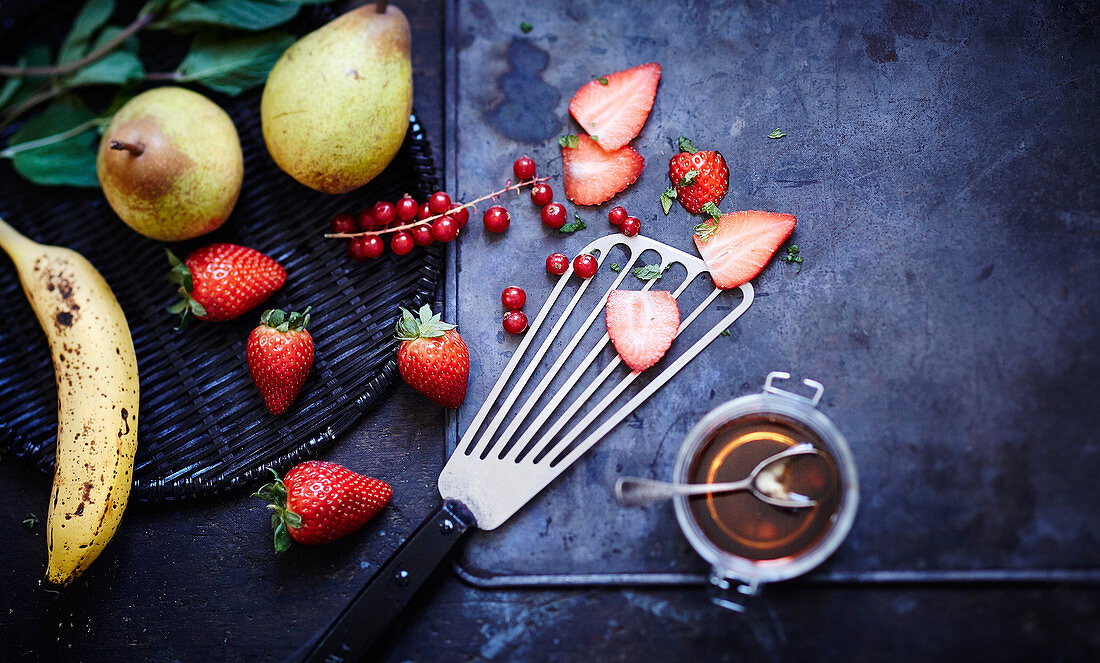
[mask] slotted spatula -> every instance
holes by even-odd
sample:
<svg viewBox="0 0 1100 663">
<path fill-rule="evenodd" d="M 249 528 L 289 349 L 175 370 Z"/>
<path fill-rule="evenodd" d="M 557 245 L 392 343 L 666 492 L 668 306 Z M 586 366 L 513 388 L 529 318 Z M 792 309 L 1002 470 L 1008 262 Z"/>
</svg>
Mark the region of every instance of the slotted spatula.
<svg viewBox="0 0 1100 663">
<path fill-rule="evenodd" d="M 566 400 L 609 341 L 606 332 L 551 396 L 545 394 L 593 324 L 603 324 L 601 313 L 611 290 L 618 289 L 644 251 L 655 251 L 660 257 L 660 271 L 679 263 L 688 273 L 672 296 L 677 298 L 708 269 L 702 259 L 646 237 L 612 234 L 591 242 L 583 251 L 597 253 L 601 268 L 611 249 L 622 244 L 629 255 L 619 274 L 557 356 L 549 360 L 548 353 L 593 280 L 583 280 L 539 347 L 530 348 L 573 274 L 571 267 L 561 276 L 442 471 L 437 485 L 444 503 L 403 544 L 327 629 L 306 660 L 332 662 L 359 659 L 388 627 L 454 547 L 462 534 L 473 527 L 491 531 L 501 525 L 669 380 L 748 309 L 754 298 L 751 284 L 740 286 L 741 299 L 722 319 L 681 353 L 674 342 L 661 366 L 642 373 L 627 373 L 593 406 L 590 399 L 611 376 L 622 361 L 616 356 L 566 405 Z M 678 336 L 725 291 L 716 288 L 680 323 Z M 597 426 L 597 420 L 621 397 L 631 383 L 640 378 L 649 382 Z M 551 362 L 546 373 L 538 376 L 528 396 L 517 405 L 524 390 L 544 361 Z M 533 352 L 510 391 L 504 390 L 529 351 Z M 641 289 L 648 291 L 656 281 L 650 279 Z"/>
</svg>

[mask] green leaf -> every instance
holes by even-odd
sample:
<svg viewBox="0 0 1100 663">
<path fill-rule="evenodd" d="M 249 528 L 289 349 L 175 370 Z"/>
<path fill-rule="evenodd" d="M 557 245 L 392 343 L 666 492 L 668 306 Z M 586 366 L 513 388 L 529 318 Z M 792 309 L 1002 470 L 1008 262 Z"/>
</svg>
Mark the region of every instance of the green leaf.
<svg viewBox="0 0 1100 663">
<path fill-rule="evenodd" d="M 594 79 L 601 84 L 605 86 L 609 84 L 608 78 L 605 76 L 593 76 L 592 78 Z"/>
<path fill-rule="evenodd" d="M 23 519 L 22 524 L 29 530 L 33 530 L 35 526 L 39 521 L 39 517 L 33 513 L 27 513 Z"/>
<path fill-rule="evenodd" d="M 235 96 L 264 83 L 270 70 L 281 55 L 295 40 L 293 36 L 283 32 L 271 32 L 230 39 L 220 38 L 214 35 L 203 34 L 196 37 L 189 52 L 177 69 L 178 81 L 197 82 L 216 91 Z"/>
<path fill-rule="evenodd" d="M 659 265 L 653 264 L 648 264 L 634 269 L 630 272 L 638 278 L 644 281 L 655 280 L 661 278 L 663 271 Z"/>
<path fill-rule="evenodd" d="M 29 120 L 12 136 L 7 150 L 11 155 L 13 166 L 20 175 L 32 182 L 44 185 L 67 185 L 92 188 L 99 186 L 96 174 L 95 146 L 96 142 L 95 117 L 77 98 L 63 97 L 53 103 L 41 114 Z M 87 129 L 63 140 L 49 143 L 35 149 L 18 150 L 18 145 L 66 133 L 82 125 L 86 125 Z"/>
<path fill-rule="evenodd" d="M 589 138 L 595 142 L 599 142 L 599 138 L 598 135 L 590 135 Z"/>
<path fill-rule="evenodd" d="M 768 135 L 768 139 L 780 139 L 788 135 L 784 133 L 777 128 Z"/>
<path fill-rule="evenodd" d="M 721 210 L 712 202 L 708 202 L 703 205 L 700 212 L 709 215 L 716 222 L 722 215 Z"/>
<path fill-rule="evenodd" d="M 612 271 L 617 273 L 621 271 L 621 266 L 614 262 L 609 263 L 609 267 Z"/>
<path fill-rule="evenodd" d="M 94 35 L 105 24 L 115 9 L 115 0 L 86 0 L 85 4 L 77 15 L 69 32 L 61 46 L 58 57 L 58 64 L 63 64 L 77 60 L 82 57 L 91 50 L 90 46 Z"/>
<path fill-rule="evenodd" d="M 698 150 L 692 141 L 686 137 L 681 135 L 678 140 L 678 145 L 681 152 L 696 153 Z"/>
<path fill-rule="evenodd" d="M 725 336 L 727 337 L 731 335 L 731 333 L 729 329 L 724 329 L 720 334 L 720 336 Z"/>
<path fill-rule="evenodd" d="M 67 83 L 74 86 L 80 85 L 103 84 L 121 85 L 129 82 L 142 80 L 144 74 L 144 70 L 141 60 L 135 55 L 127 51 L 120 51 L 111 54 L 96 62 L 80 69 L 72 76 L 67 79 Z"/>
<path fill-rule="evenodd" d="M 520 23 L 520 27 L 521 31 L 525 34 L 532 32 L 533 26 L 531 23 L 525 21 Z"/>
<path fill-rule="evenodd" d="M 676 199 L 678 194 L 675 187 L 670 187 L 660 195 L 660 202 L 665 215 L 669 214 L 674 199 Z"/>
<path fill-rule="evenodd" d="M 13 76 L 8 78 L 2 87 L 0 87 L 0 108 L 3 108 L 16 94 L 23 82 L 23 76 Z M 21 67 L 25 65 L 26 60 L 25 56 L 21 56 L 15 65 Z"/>
<path fill-rule="evenodd" d="M 0 107 L 16 105 L 38 91 L 38 87 L 24 84 L 30 79 L 37 80 L 43 78 L 38 76 L 32 77 L 10 77 L 0 93 L 0 97 L 7 95 Z M 33 67 L 47 66 L 51 65 L 51 52 L 48 46 L 40 43 L 29 48 L 24 56 L 17 61 L 20 66 Z"/>
<path fill-rule="evenodd" d="M 579 143 L 579 139 L 577 135 L 572 134 L 559 137 L 558 142 L 561 147 L 574 148 L 578 147 Z"/>
<path fill-rule="evenodd" d="M 700 170 L 691 170 L 684 174 L 684 175 L 676 185 L 677 188 L 692 185 L 695 181 L 699 174 Z"/>
<path fill-rule="evenodd" d="M 574 221 L 563 226 L 559 230 L 559 232 L 569 234 L 586 228 L 586 224 L 575 211 L 574 216 Z"/>
<path fill-rule="evenodd" d="M 798 266 L 795 273 L 799 273 L 803 262 L 803 258 L 800 254 L 799 246 L 791 244 L 785 248 L 786 253 L 780 256 L 780 261 L 791 263 L 796 263 Z"/>
<path fill-rule="evenodd" d="M 719 223 L 713 219 L 696 225 L 693 230 L 694 235 L 703 243 L 707 242 L 719 229 Z"/>
<path fill-rule="evenodd" d="M 167 17 L 162 25 L 172 28 L 191 28 L 199 26 L 215 26 L 255 31 L 263 31 L 288 22 L 298 14 L 301 5 L 311 3 L 292 0 L 206 0 L 202 2 L 192 2 Z"/>
</svg>

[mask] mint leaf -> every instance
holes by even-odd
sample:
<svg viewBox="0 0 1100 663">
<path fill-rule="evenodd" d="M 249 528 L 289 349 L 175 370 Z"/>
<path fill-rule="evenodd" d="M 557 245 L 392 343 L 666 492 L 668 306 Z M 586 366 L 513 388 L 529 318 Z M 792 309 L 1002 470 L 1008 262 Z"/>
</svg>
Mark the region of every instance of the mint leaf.
<svg viewBox="0 0 1100 663">
<path fill-rule="evenodd" d="M 599 137 L 596 135 L 590 135 L 589 138 L 595 142 L 599 142 Z"/>
<path fill-rule="evenodd" d="M 800 254 L 799 246 L 791 244 L 785 248 L 786 253 L 780 256 L 781 261 L 789 263 L 796 263 L 798 266 L 796 270 L 796 274 L 799 273 L 803 262 L 803 258 Z"/>
<path fill-rule="evenodd" d="M 263 84 L 275 63 L 282 54 L 295 40 L 294 36 L 281 32 L 268 32 L 228 40 L 206 33 L 200 34 L 194 40 L 190 50 L 176 70 L 176 80 L 183 82 L 196 82 L 216 91 L 235 96 Z"/>
<path fill-rule="evenodd" d="M 534 26 L 530 23 L 525 21 L 520 23 L 520 28 L 523 33 L 526 34 L 531 32 Z"/>
<path fill-rule="evenodd" d="M 602 85 L 606 86 L 609 82 L 607 77 L 605 76 L 598 77 L 596 76 L 591 77 L 594 79 Z"/>
<path fill-rule="evenodd" d="M 685 152 L 692 153 L 698 152 L 698 150 L 692 141 L 686 137 L 681 135 L 678 140 L 678 145 L 681 152 Z"/>
<path fill-rule="evenodd" d="M 561 147 L 574 148 L 578 147 L 579 143 L 579 139 L 577 135 L 572 134 L 559 137 L 558 142 Z"/>
<path fill-rule="evenodd" d="M 66 185 L 91 188 L 99 187 L 96 171 L 95 146 L 97 142 L 96 119 L 90 110 L 74 97 L 62 97 L 49 106 L 45 111 L 29 120 L 11 136 L 8 147 L 0 155 L 11 159 L 13 167 L 22 176 L 33 183 L 45 185 Z"/>
<path fill-rule="evenodd" d="M 684 174 L 684 175 L 676 185 L 677 188 L 692 185 L 695 181 L 700 171 L 693 169 Z"/>
<path fill-rule="evenodd" d="M 644 281 L 654 280 L 658 279 L 662 276 L 663 271 L 659 265 L 646 264 L 646 265 L 634 269 L 630 272 L 638 278 Z"/>
<path fill-rule="evenodd" d="M 609 267 L 612 271 L 617 273 L 621 271 L 621 266 L 614 262 L 609 263 Z"/>
<path fill-rule="evenodd" d="M 724 329 L 720 334 L 720 336 L 725 336 L 727 337 L 731 335 L 731 333 L 729 329 Z"/>
<path fill-rule="evenodd" d="M 768 139 L 780 139 L 788 135 L 784 133 L 777 128 L 768 135 Z"/>
<path fill-rule="evenodd" d="M 677 192 L 675 187 L 670 187 L 660 195 L 660 202 L 665 215 L 669 215 L 673 200 L 677 198 Z"/>
<path fill-rule="evenodd" d="M 719 229 L 719 225 L 716 220 L 712 220 L 695 225 L 693 230 L 694 236 L 698 238 L 700 242 L 706 243 Z"/>
<path fill-rule="evenodd" d="M 702 207 L 700 212 L 708 215 L 716 222 L 722 215 L 722 213 L 718 207 L 712 202 L 707 202 Z"/>
<path fill-rule="evenodd" d="M 63 64 L 77 60 L 89 52 L 93 36 L 105 24 L 115 9 L 115 0 L 87 0 L 74 20 L 71 28 L 61 45 L 58 57 L 58 64 Z"/>
<path fill-rule="evenodd" d="M 572 233 L 576 231 L 586 229 L 586 224 L 575 211 L 574 216 L 574 221 L 563 226 L 559 230 L 560 233 Z"/>
</svg>

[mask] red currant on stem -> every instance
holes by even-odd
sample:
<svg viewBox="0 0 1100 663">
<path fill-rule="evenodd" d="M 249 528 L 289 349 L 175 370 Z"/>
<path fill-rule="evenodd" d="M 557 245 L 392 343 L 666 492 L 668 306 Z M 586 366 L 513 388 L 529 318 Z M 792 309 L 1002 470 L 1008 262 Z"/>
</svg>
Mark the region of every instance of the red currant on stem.
<svg viewBox="0 0 1100 663">
<path fill-rule="evenodd" d="M 458 230 L 457 225 L 451 217 L 447 216 L 443 216 L 435 220 L 431 225 L 431 231 L 433 238 L 437 241 L 445 243 L 452 241 L 457 236 Z"/>
<path fill-rule="evenodd" d="M 451 198 L 446 192 L 438 191 L 431 195 L 428 202 L 432 215 L 446 213 L 450 208 L 452 203 Z"/>
<path fill-rule="evenodd" d="M 403 222 L 408 222 L 415 219 L 419 210 L 419 206 L 415 200 L 410 195 L 406 194 L 395 204 L 397 218 Z"/>
<path fill-rule="evenodd" d="M 536 164 L 533 159 L 526 155 L 519 158 L 514 162 L 513 170 L 517 179 L 521 180 L 525 180 L 533 178 L 536 172 Z"/>
<path fill-rule="evenodd" d="M 523 312 L 516 310 L 511 310 L 503 317 L 503 327 L 506 332 L 513 335 L 517 335 L 525 331 L 528 325 L 528 320 Z"/>
<path fill-rule="evenodd" d="M 460 207 L 454 207 L 447 213 L 455 222 L 460 230 L 466 226 L 469 219 L 469 208 L 458 206 Z"/>
<path fill-rule="evenodd" d="M 358 229 L 355 218 L 351 214 L 342 213 L 334 216 L 330 223 L 330 232 L 336 234 L 356 233 Z"/>
<path fill-rule="evenodd" d="M 632 237 L 636 235 L 640 232 L 640 220 L 635 217 L 627 216 L 622 222 L 619 227 L 621 233 L 628 237 Z"/>
<path fill-rule="evenodd" d="M 561 203 L 553 202 L 543 207 L 541 211 L 541 221 L 547 226 L 553 229 L 559 229 L 565 225 L 567 217 L 567 213 L 565 207 Z"/>
<path fill-rule="evenodd" d="M 483 217 L 483 221 L 485 228 L 491 232 L 498 233 L 504 232 L 507 228 L 510 222 L 510 216 L 507 210 L 503 206 L 496 205 L 487 209 Z"/>
<path fill-rule="evenodd" d="M 384 228 L 393 222 L 397 218 L 395 205 L 387 201 L 379 201 L 373 206 L 372 211 L 375 224 L 379 229 Z"/>
<path fill-rule="evenodd" d="M 428 246 L 432 244 L 434 239 L 430 224 L 423 224 L 413 228 L 409 231 L 416 245 L 421 246 Z"/>
<path fill-rule="evenodd" d="M 417 220 L 423 220 L 428 218 L 436 214 L 431 210 L 430 203 L 426 202 L 419 207 L 417 215 Z"/>
<path fill-rule="evenodd" d="M 547 257 L 546 264 L 547 271 L 551 274 L 559 276 L 567 271 L 569 264 L 569 259 L 564 253 L 553 253 Z"/>
<path fill-rule="evenodd" d="M 553 198 L 553 191 L 551 187 L 544 183 L 534 184 L 531 190 L 531 201 L 537 205 L 543 206 L 551 202 Z"/>
<path fill-rule="evenodd" d="M 575 273 L 582 278 L 587 279 L 595 275 L 598 269 L 598 262 L 595 256 L 587 253 L 582 253 L 575 257 L 573 264 L 573 268 Z"/>
<path fill-rule="evenodd" d="M 400 231 L 393 235 L 390 246 L 392 251 L 397 255 L 402 256 L 411 252 L 414 247 L 414 241 L 412 236 L 408 232 Z"/>
<path fill-rule="evenodd" d="M 358 229 L 361 231 L 370 231 L 375 229 L 375 221 L 372 210 L 368 209 L 363 211 L 359 214 L 358 221 Z"/>
<path fill-rule="evenodd" d="M 524 306 L 526 299 L 526 294 L 522 289 L 516 286 L 509 286 L 502 291 L 501 300 L 504 307 L 510 310 L 518 310 Z"/>
<path fill-rule="evenodd" d="M 612 225 L 619 226 L 628 215 L 624 207 L 620 206 L 616 206 L 609 211 L 608 216 L 609 221 Z"/>
<path fill-rule="evenodd" d="M 351 257 L 358 261 L 363 261 L 379 257 L 384 252 L 384 242 L 376 235 L 368 235 L 349 240 L 348 248 L 348 252 Z"/>
</svg>

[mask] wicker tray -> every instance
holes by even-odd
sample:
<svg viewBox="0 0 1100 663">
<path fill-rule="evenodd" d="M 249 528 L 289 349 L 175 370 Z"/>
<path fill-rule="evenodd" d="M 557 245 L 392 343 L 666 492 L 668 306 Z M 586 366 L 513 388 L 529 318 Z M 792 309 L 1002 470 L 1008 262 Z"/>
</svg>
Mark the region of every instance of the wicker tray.
<svg viewBox="0 0 1100 663">
<path fill-rule="evenodd" d="M 224 492 L 239 486 L 255 487 L 266 467 L 284 468 L 318 453 L 367 411 L 385 392 L 397 374 L 392 329 L 397 306 L 414 307 L 433 300 L 442 267 L 442 249 L 437 245 L 399 257 L 388 251 L 381 259 L 357 264 L 347 257 L 343 244 L 322 236 L 333 213 L 358 210 L 380 199 L 395 200 L 407 191 L 422 201 L 438 187 L 431 147 L 414 115 L 402 150 L 384 173 L 362 189 L 339 197 L 312 192 L 280 171 L 268 156 L 262 137 L 258 113 L 260 90 L 235 98 L 208 94 L 234 118 L 244 151 L 245 175 L 240 199 L 228 223 L 211 235 L 170 246 L 181 257 L 194 247 L 216 240 L 249 245 L 275 258 L 288 269 L 287 285 L 262 307 L 234 322 L 198 323 L 176 333 L 165 307 L 175 299 L 162 244 L 136 234 L 116 217 L 98 190 L 36 187 L 19 178 L 8 163 L 0 163 L 0 216 L 34 240 L 71 247 L 86 256 L 111 284 L 127 316 L 134 338 L 140 373 L 142 419 L 133 493 L 141 501 L 181 500 Z M 0 259 L 0 302 L 6 313 L 0 329 L 0 448 L 52 474 L 56 428 L 56 394 L 48 344 L 21 290 L 15 271 L 5 256 Z M 245 341 L 264 307 L 302 308 L 314 306 L 311 330 L 317 347 L 314 367 L 297 402 L 281 417 L 269 415 L 250 377 L 244 355 Z"/>
</svg>

